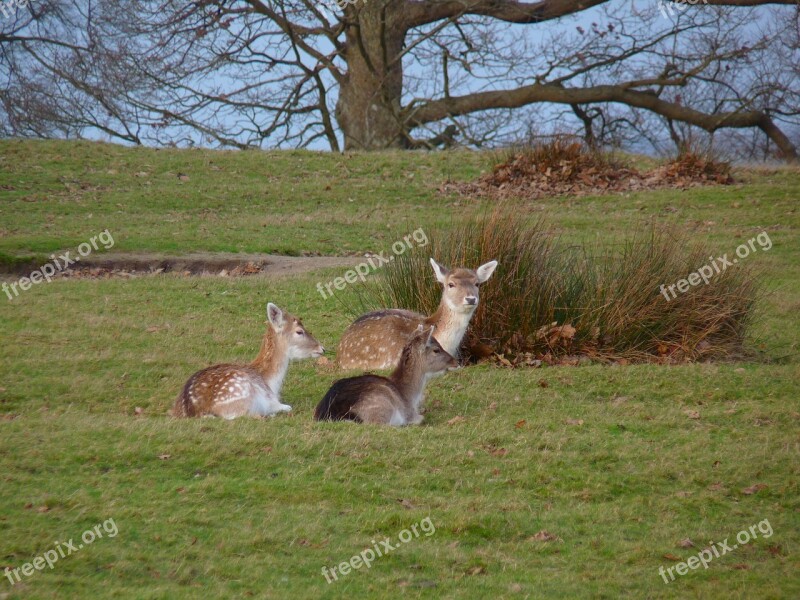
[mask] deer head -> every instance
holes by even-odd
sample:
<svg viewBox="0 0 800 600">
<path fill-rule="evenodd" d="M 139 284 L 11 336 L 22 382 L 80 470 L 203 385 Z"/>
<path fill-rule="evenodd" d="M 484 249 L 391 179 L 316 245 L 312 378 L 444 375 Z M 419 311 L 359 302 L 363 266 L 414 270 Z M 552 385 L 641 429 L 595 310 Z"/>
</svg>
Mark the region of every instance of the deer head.
<svg viewBox="0 0 800 600">
<path fill-rule="evenodd" d="M 274 352 L 279 355 L 284 355 L 290 360 L 322 356 L 325 351 L 324 347 L 307 331 L 300 320 L 295 316 L 283 311 L 270 301 L 267 306 L 267 322 L 274 332 Z"/>
<path fill-rule="evenodd" d="M 398 368 L 408 377 L 412 372 L 418 375 L 433 375 L 458 368 L 458 361 L 445 350 L 437 340 L 433 337 L 434 327 L 425 328 L 421 324 L 408 341 L 403 351 Z"/>
<path fill-rule="evenodd" d="M 441 265 L 431 257 L 430 261 L 437 279 L 443 286 L 443 293 L 442 302 L 452 311 L 470 314 L 477 308 L 479 300 L 478 286 L 488 280 L 493 273 L 498 263 L 495 259 L 482 265 L 475 270 L 463 268 L 458 268 L 451 270 Z"/>
</svg>

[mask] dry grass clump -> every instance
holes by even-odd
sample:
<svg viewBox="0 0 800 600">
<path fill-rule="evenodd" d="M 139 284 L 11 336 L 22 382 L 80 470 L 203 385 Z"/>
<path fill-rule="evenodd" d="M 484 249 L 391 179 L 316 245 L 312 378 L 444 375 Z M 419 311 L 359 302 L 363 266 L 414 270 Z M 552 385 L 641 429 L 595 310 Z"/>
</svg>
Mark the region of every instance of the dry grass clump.
<svg viewBox="0 0 800 600">
<path fill-rule="evenodd" d="M 492 357 L 508 365 L 537 364 L 541 361 L 571 363 L 587 360 L 670 363 L 736 357 L 745 354 L 744 341 L 759 290 L 755 274 L 743 264 L 724 271 L 705 285 L 696 286 L 668 301 L 659 286 L 674 284 L 707 263 L 710 254 L 674 231 L 651 230 L 645 235 L 635 235 L 622 244 L 608 247 L 570 246 L 552 235 L 541 221 L 527 222 L 500 206 L 492 212 L 447 229 L 429 232 L 431 244 L 398 257 L 358 293 L 358 303 L 351 307 L 354 314 L 376 308 L 401 307 L 429 314 L 435 310 L 441 294 L 428 262 L 430 255 L 447 266 L 475 267 L 494 258 L 500 262 L 495 274 L 481 289 L 481 302 L 462 350 L 473 359 Z"/>
</svg>

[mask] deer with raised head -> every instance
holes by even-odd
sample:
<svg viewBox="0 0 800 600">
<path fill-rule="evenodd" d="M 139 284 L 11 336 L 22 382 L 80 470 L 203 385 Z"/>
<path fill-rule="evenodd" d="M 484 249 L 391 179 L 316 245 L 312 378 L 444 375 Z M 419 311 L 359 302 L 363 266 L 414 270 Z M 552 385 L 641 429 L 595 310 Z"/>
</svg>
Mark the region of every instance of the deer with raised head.
<svg viewBox="0 0 800 600">
<path fill-rule="evenodd" d="M 451 271 L 430 258 L 437 281 L 443 286 L 441 301 L 436 311 L 429 317 L 409 310 L 393 309 L 374 311 L 361 316 L 347 328 L 338 346 L 337 361 L 342 369 L 387 369 L 395 366 L 407 341 L 419 325 L 426 327 L 435 327 L 435 338 L 450 355 L 457 357 L 459 347 L 479 301 L 478 286 L 489 279 L 497 266 L 497 261 L 493 260 L 475 269 L 457 268 Z"/>
<path fill-rule="evenodd" d="M 246 415 L 255 416 L 266 416 L 291 411 L 291 406 L 280 402 L 280 391 L 290 360 L 317 357 L 324 353 L 324 348 L 304 327 L 298 318 L 282 310 L 272 303 L 267 303 L 267 326 L 259 354 L 253 362 L 247 365 L 221 364 L 211 366 L 197 372 L 189 378 L 175 402 L 172 415 L 179 417 L 212 416 L 231 419 Z"/>
<path fill-rule="evenodd" d="M 316 408 L 314 420 L 348 420 L 357 422 L 398 426 L 421 423 L 423 418 L 419 411 L 424 398 L 424 389 L 429 379 L 436 375 L 458 367 L 458 361 L 446 351 L 434 337 L 434 328 L 419 325 L 403 348 L 399 362 L 393 372 L 387 377 L 369 374 L 339 380 L 334 383 Z"/>
</svg>

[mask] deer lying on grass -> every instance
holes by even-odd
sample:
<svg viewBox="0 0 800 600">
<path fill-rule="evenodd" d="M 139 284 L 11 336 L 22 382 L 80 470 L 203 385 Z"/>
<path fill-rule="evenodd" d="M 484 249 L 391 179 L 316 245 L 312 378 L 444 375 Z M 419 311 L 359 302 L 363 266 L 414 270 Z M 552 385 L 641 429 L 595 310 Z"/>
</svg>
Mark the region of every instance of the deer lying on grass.
<svg viewBox="0 0 800 600">
<path fill-rule="evenodd" d="M 458 350 L 470 320 L 478 305 L 479 297 L 478 286 L 489 279 L 498 264 L 494 259 L 475 270 L 459 268 L 450 271 L 431 258 L 430 261 L 437 279 L 443 285 L 443 293 L 439 306 L 434 314 L 428 317 L 412 311 L 397 309 L 382 310 L 368 313 L 360 317 L 347 328 L 338 346 L 337 359 L 339 366 L 344 369 L 382 369 L 395 367 L 406 342 L 420 324 L 426 327 L 435 327 L 437 340 L 450 355 L 458 357 Z"/>
<path fill-rule="evenodd" d="M 291 411 L 291 406 L 280 402 L 280 391 L 290 360 L 321 356 L 325 349 L 303 326 L 299 319 L 283 311 L 272 303 L 267 303 L 267 329 L 257 358 L 250 365 L 218 364 L 199 371 L 189 378 L 175 402 L 172 415 L 179 417 L 214 416 L 231 419 L 245 415 L 262 416 Z"/>
<path fill-rule="evenodd" d="M 349 420 L 359 422 L 399 426 L 422 423 L 423 418 L 419 410 L 424 397 L 424 389 L 428 380 L 436 375 L 458 367 L 458 363 L 433 336 L 434 328 L 425 329 L 420 324 L 404 347 L 398 364 L 389 377 L 368 374 L 339 380 L 334 383 L 316 408 L 314 420 Z"/>
</svg>

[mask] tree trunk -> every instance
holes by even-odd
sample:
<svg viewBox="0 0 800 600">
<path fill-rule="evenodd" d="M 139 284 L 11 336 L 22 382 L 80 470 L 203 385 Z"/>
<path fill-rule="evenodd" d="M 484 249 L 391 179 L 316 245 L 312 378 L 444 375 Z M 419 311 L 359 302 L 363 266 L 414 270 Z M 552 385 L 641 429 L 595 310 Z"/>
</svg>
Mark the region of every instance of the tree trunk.
<svg viewBox="0 0 800 600">
<path fill-rule="evenodd" d="M 344 52 L 348 70 L 341 83 L 335 115 L 344 136 L 344 150 L 376 150 L 388 148 L 403 148 L 407 146 L 407 128 L 401 118 L 401 101 L 403 80 L 401 55 L 407 27 L 398 14 L 395 0 L 360 2 L 357 9 L 347 8 L 346 44 Z"/>
</svg>

